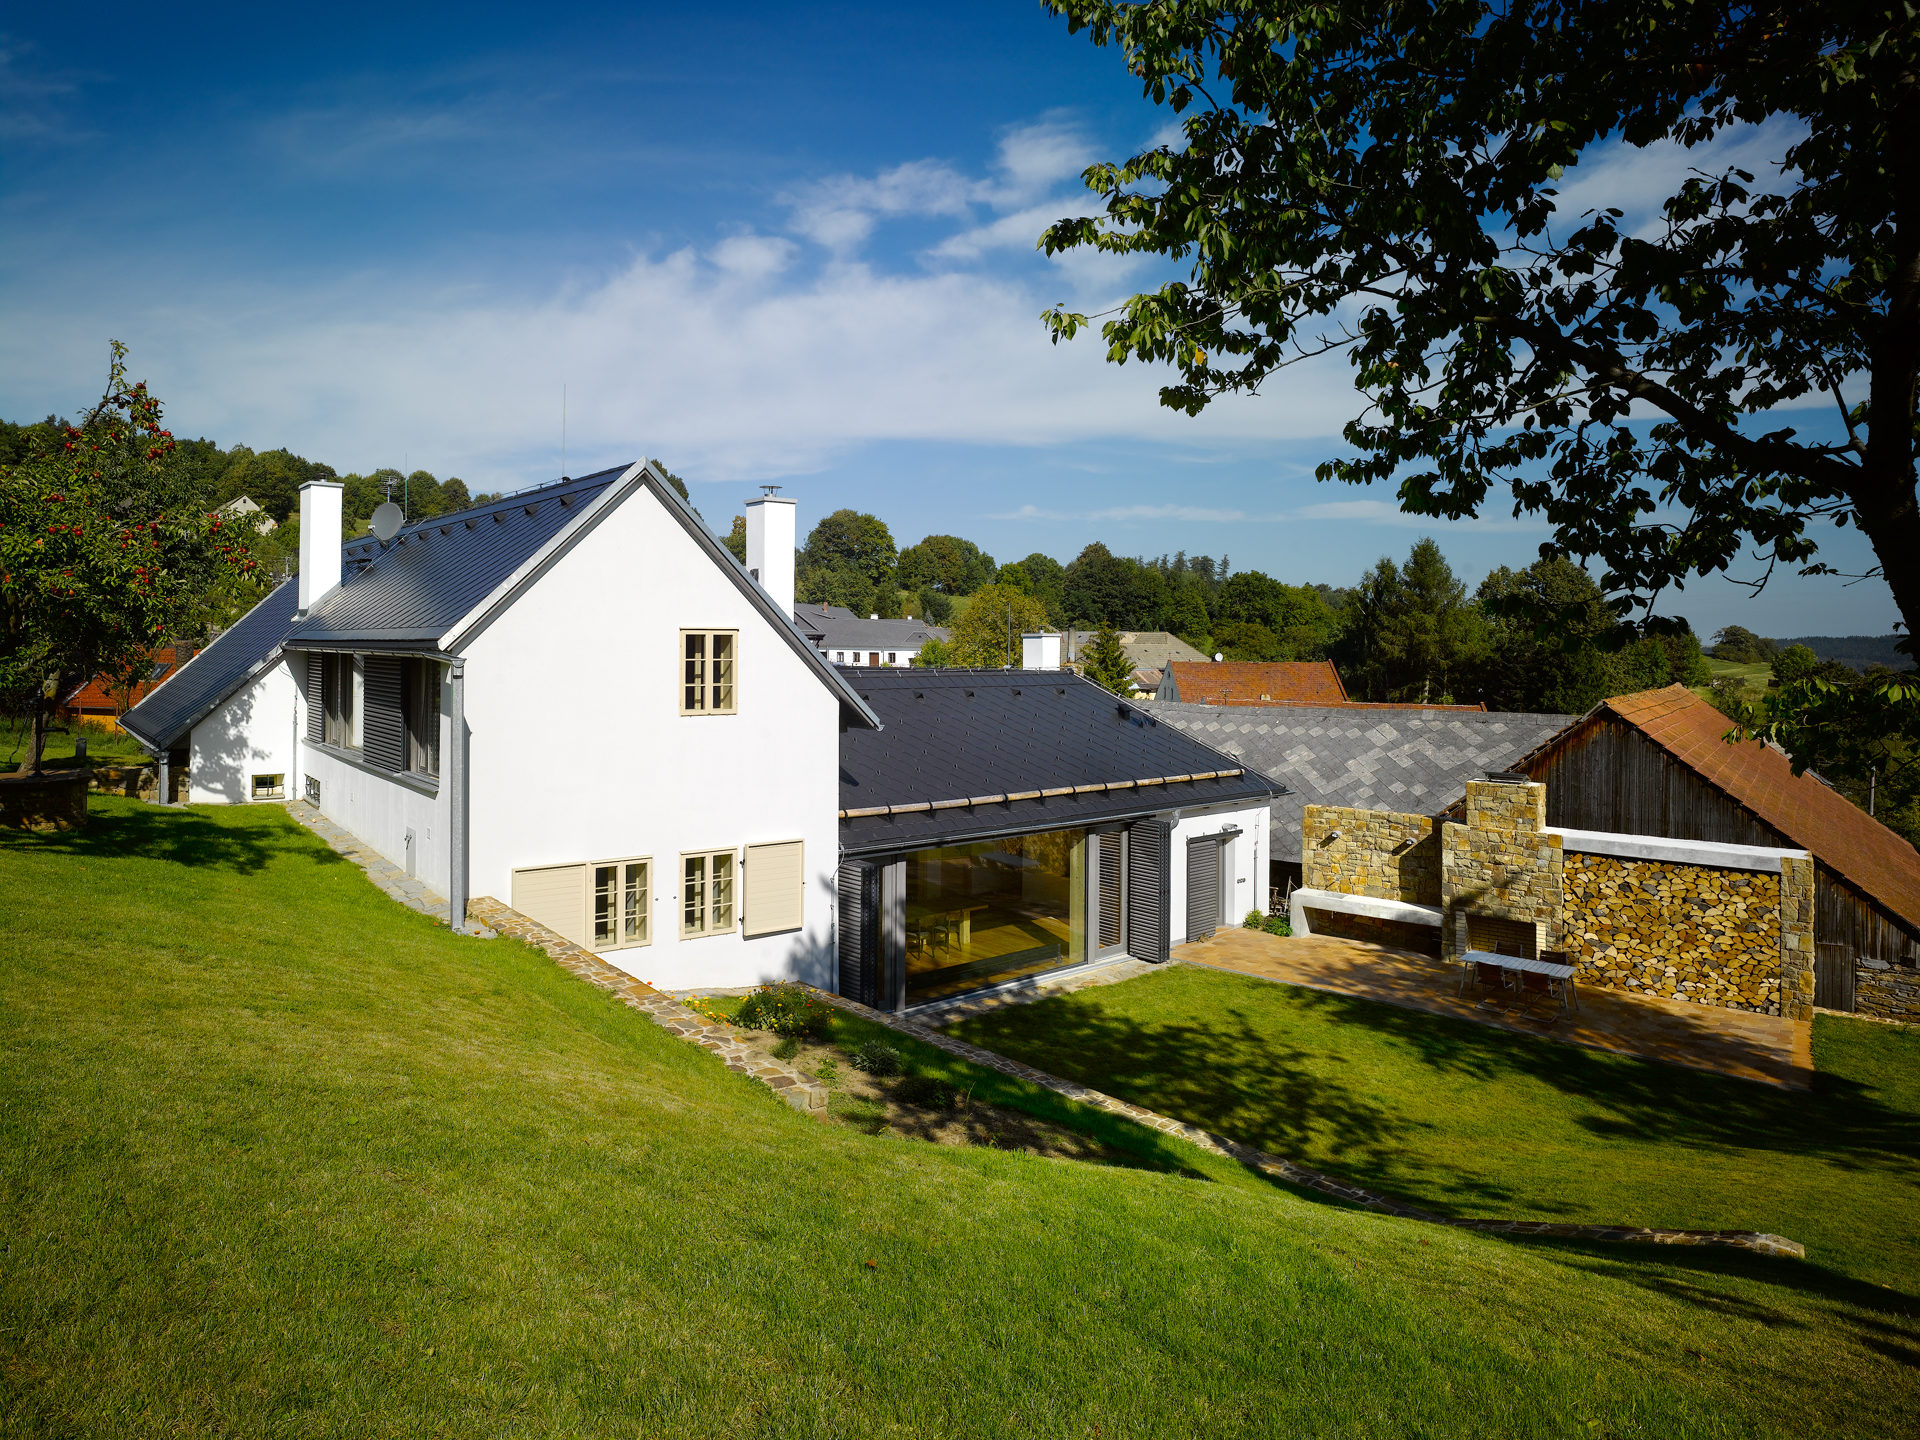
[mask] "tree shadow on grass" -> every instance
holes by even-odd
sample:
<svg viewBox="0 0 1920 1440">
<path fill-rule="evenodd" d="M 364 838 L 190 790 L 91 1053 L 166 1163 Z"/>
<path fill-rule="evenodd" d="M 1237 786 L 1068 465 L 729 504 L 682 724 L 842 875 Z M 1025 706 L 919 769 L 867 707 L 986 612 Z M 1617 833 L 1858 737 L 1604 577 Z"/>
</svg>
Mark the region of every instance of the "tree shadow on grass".
<svg viewBox="0 0 1920 1440">
<path fill-rule="evenodd" d="M 1463 1209 L 1514 1204 L 1517 1195 L 1496 1178 L 1416 1152 L 1411 1142 L 1431 1134 L 1433 1126 L 1394 1113 L 1325 1070 L 1350 1063 L 1338 1053 L 1290 1045 L 1256 1029 L 1242 1012 L 1229 1007 L 1200 1020 L 1142 1024 L 1084 993 L 986 1012 L 955 1028 L 962 1037 L 1046 1070 L 1278 1156 L 1299 1160 L 1326 1146 L 1335 1158 L 1309 1162 L 1364 1185 L 1392 1190 L 1408 1185 L 1425 1197 L 1437 1190 Z M 1318 1201 L 1330 1197 L 1299 1191 Z"/>
<path fill-rule="evenodd" d="M 146 858 L 187 867 L 253 875 L 278 858 L 296 854 L 319 865 L 345 864 L 344 859 L 270 807 L 251 807 L 239 812 L 224 812 L 220 818 L 196 809 L 142 805 L 110 810 L 94 805 L 84 830 L 49 833 L 0 830 L 0 852 L 69 856 L 78 859 Z"/>
</svg>

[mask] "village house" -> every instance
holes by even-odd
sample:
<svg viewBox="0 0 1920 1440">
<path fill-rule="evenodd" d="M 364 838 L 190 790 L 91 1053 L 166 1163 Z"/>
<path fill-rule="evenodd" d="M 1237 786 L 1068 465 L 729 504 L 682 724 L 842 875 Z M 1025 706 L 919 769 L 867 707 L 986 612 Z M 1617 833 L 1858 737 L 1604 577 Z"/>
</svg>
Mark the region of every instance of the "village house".
<svg viewBox="0 0 1920 1440">
<path fill-rule="evenodd" d="M 793 606 L 794 619 L 813 646 L 833 664 L 845 666 L 908 668 L 929 640 L 951 641 L 951 630 L 916 619 L 883 619 L 877 615 L 861 616 L 846 607 L 801 602 Z"/>
<path fill-rule="evenodd" d="M 402 528 L 390 538 L 342 538 L 340 484 L 314 481 L 300 491 L 301 569 L 121 722 L 161 763 L 160 795 L 176 793 L 166 771 L 184 770 L 189 802 L 303 801 L 446 900 L 446 918 L 464 929 L 469 896 L 488 894 L 660 988 L 726 987 L 792 978 L 906 1007 L 1127 953 L 1129 941 L 1159 959 L 1169 944 L 1227 918 L 1263 862 L 1268 799 L 1279 788 L 1202 744 L 1159 727 L 1075 675 L 1046 675 L 1049 698 L 1021 696 L 1020 675 L 838 668 L 793 616 L 794 501 L 769 494 L 747 501 L 747 564 L 737 562 L 651 464 L 553 483 Z M 572 756 L 555 701 L 586 679 L 597 696 L 590 742 L 620 770 Z M 1048 726 L 1051 744 L 1024 747 L 1000 724 L 979 728 L 982 694 L 1012 688 L 1018 724 Z M 1211 863 L 1212 902 L 1190 904 L 1192 866 Z"/>
</svg>

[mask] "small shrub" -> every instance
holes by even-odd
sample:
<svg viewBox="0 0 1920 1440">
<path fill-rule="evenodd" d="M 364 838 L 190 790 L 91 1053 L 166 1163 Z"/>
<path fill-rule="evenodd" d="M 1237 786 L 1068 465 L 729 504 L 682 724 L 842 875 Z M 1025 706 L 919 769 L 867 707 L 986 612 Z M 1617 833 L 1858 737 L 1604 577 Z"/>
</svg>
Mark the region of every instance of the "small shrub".
<svg viewBox="0 0 1920 1440">
<path fill-rule="evenodd" d="M 832 1057 L 819 1060 L 815 1067 L 815 1074 L 818 1079 L 830 1086 L 836 1084 L 839 1078 L 839 1065 Z"/>
<path fill-rule="evenodd" d="M 749 1028 L 764 1030 L 784 1036 L 818 1036 L 829 1028 L 833 1015 L 832 1008 L 800 985 L 788 983 L 760 986 L 742 1001 L 736 1014 L 736 1023 Z"/>
<path fill-rule="evenodd" d="M 788 1035 L 775 1046 L 772 1051 L 774 1058 L 784 1061 L 791 1060 L 800 1052 L 800 1040 L 798 1036 Z"/>
<path fill-rule="evenodd" d="M 950 1083 L 937 1077 L 916 1074 L 905 1077 L 894 1089 L 894 1098 L 903 1103 L 929 1109 L 949 1109 L 956 1103 L 958 1092 Z"/>
<path fill-rule="evenodd" d="M 902 1057 L 898 1050 L 877 1040 L 867 1040 L 857 1047 L 852 1056 L 852 1064 L 858 1069 L 870 1075 L 881 1077 L 899 1074 L 902 1068 Z"/>
<path fill-rule="evenodd" d="M 1290 918 L 1283 914 L 1266 915 L 1256 909 L 1249 912 L 1242 923 L 1244 928 L 1259 930 L 1278 936 L 1291 936 Z"/>
</svg>

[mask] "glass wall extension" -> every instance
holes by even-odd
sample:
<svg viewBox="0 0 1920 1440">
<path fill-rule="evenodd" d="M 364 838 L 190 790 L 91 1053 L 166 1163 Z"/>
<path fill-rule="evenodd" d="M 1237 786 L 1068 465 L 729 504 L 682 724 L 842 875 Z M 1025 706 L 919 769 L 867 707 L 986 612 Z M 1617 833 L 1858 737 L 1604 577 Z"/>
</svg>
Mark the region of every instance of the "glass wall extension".
<svg viewBox="0 0 1920 1440">
<path fill-rule="evenodd" d="M 925 850 L 907 856 L 905 907 L 907 1004 L 914 1005 L 1076 964 L 1086 959 L 1087 831 L 1072 829 L 1017 836 L 1001 840 Z"/>
</svg>

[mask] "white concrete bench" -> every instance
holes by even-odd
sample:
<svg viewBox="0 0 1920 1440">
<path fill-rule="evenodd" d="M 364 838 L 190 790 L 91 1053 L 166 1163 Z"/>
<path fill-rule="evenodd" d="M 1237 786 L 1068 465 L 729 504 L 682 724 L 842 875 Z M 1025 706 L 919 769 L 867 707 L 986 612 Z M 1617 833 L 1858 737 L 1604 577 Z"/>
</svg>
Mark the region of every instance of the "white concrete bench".
<svg viewBox="0 0 1920 1440">
<path fill-rule="evenodd" d="M 1429 926 L 1439 929 L 1443 922 L 1442 909 L 1395 900 L 1316 889 L 1295 889 L 1290 896 L 1288 921 L 1295 937 L 1313 933 L 1305 915 L 1308 908 L 1402 923 Z"/>
</svg>

